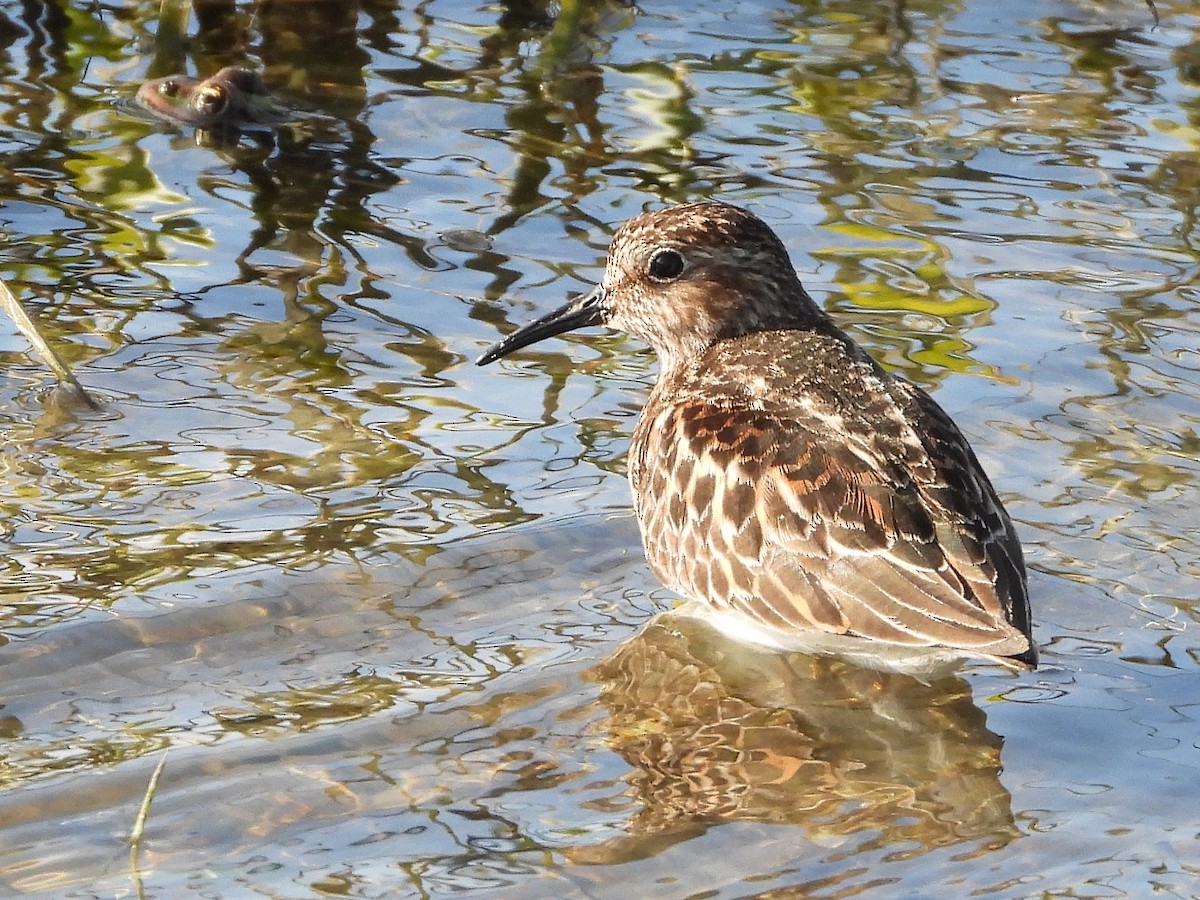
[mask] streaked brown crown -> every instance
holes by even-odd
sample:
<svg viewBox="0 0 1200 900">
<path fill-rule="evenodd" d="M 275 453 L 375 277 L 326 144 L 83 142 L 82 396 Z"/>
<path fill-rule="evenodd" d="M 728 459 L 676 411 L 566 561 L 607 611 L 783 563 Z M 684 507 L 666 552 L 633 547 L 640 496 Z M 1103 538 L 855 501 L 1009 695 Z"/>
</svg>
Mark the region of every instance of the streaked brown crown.
<svg viewBox="0 0 1200 900">
<path fill-rule="evenodd" d="M 754 332 L 784 328 L 834 327 L 808 296 L 793 269 L 784 245 L 765 223 L 746 210 L 722 202 L 704 201 L 641 214 L 625 223 L 614 235 L 601 287 L 607 323 L 648 341 L 656 350 L 667 372 L 718 340 Z M 673 252 L 682 260 L 682 270 L 675 274 L 675 261 L 667 258 Z"/>
</svg>

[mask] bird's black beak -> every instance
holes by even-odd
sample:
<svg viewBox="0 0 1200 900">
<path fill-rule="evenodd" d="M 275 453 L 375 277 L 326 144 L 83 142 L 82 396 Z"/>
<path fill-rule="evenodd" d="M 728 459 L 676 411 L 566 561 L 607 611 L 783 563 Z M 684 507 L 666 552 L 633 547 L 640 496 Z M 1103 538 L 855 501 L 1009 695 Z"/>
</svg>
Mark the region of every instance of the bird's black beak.
<svg viewBox="0 0 1200 900">
<path fill-rule="evenodd" d="M 584 327 L 605 324 L 608 318 L 603 288 L 598 286 L 591 291 L 574 299 L 558 309 L 522 327 L 491 347 L 479 357 L 476 364 L 481 366 L 492 362 L 514 351 L 550 337 Z"/>
</svg>

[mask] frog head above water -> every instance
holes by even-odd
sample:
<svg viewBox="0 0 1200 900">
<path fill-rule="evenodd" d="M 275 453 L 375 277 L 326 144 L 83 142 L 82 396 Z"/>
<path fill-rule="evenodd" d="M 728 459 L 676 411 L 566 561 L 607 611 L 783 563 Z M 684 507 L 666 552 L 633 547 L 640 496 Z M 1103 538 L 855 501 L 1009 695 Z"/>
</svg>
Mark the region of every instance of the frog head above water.
<svg viewBox="0 0 1200 900">
<path fill-rule="evenodd" d="M 161 119 L 203 129 L 238 126 L 253 123 L 270 123 L 276 116 L 274 104 L 259 75 L 245 68 L 230 66 L 222 69 L 208 79 L 200 80 L 184 76 L 172 76 L 148 81 L 139 88 L 135 99 L 139 105 Z"/>
</svg>

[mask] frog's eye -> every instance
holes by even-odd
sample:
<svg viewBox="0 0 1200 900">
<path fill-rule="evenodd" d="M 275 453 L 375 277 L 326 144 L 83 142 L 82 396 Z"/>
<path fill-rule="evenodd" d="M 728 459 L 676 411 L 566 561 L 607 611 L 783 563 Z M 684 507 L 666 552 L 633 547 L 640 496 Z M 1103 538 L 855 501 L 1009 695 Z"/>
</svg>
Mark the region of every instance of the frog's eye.
<svg viewBox="0 0 1200 900">
<path fill-rule="evenodd" d="M 228 93 L 223 87 L 212 85 L 203 88 L 196 92 L 193 102 L 193 105 L 197 112 L 207 116 L 217 116 L 221 114 L 229 103 Z"/>
<path fill-rule="evenodd" d="M 157 90 L 159 94 L 167 98 L 174 98 L 179 94 L 180 88 L 180 83 L 173 79 L 165 79 L 158 85 Z"/>
</svg>

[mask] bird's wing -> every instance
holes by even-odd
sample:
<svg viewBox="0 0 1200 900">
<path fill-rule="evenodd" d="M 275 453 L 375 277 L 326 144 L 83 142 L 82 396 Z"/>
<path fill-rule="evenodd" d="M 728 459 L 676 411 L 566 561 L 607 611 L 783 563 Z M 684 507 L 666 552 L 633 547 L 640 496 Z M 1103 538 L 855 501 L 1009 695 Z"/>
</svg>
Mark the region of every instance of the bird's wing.
<svg viewBox="0 0 1200 900">
<path fill-rule="evenodd" d="M 916 646 L 946 646 L 999 655 L 1017 655 L 1029 649 L 1027 638 L 1009 622 L 1014 592 L 1019 606 L 1025 604 L 1023 571 L 1011 557 L 1020 553 L 1007 518 L 961 434 L 930 399 L 933 414 L 922 405 L 909 412 L 932 418 L 930 434 L 917 439 L 897 416 L 894 435 L 880 422 L 869 432 L 813 416 L 782 417 L 749 408 L 682 404 L 661 410 L 651 428 L 661 430 L 658 458 L 646 460 L 638 502 L 648 557 L 662 579 L 676 589 L 780 631 L 845 634 Z M 913 403 L 926 395 L 914 388 Z"/>
</svg>

